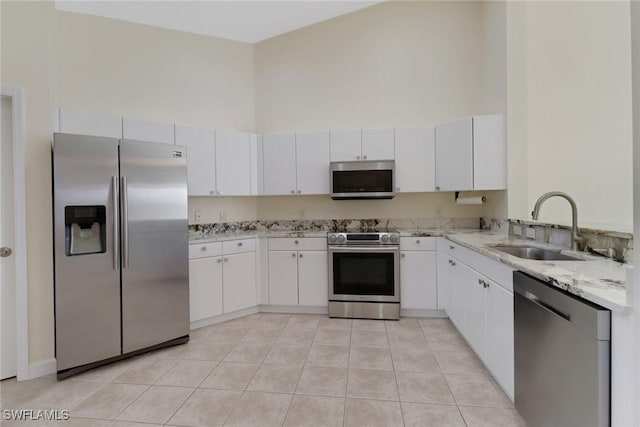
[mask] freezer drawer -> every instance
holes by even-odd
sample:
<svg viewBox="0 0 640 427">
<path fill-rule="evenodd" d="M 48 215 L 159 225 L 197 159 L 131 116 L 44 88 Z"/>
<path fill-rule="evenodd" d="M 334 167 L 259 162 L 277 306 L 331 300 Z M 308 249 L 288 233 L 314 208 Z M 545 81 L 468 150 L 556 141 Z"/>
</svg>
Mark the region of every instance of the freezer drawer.
<svg viewBox="0 0 640 427">
<path fill-rule="evenodd" d="M 610 311 L 552 287 L 522 273 L 514 272 L 515 346 L 515 406 L 529 427 L 544 426 L 582 427 L 587 426 L 610 426 Z"/>
</svg>

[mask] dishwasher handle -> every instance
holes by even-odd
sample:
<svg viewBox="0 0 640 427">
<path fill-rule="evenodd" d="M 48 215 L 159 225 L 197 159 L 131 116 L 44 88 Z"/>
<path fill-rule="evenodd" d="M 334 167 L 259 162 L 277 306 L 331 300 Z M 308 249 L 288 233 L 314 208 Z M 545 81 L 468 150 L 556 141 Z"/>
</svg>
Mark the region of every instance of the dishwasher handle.
<svg viewBox="0 0 640 427">
<path fill-rule="evenodd" d="M 547 303 L 543 301 L 538 297 L 534 294 L 529 291 L 525 291 L 524 295 L 523 295 L 526 299 L 547 311 L 553 314 L 562 318 L 567 321 L 571 322 L 571 316 L 561 311 Z"/>
</svg>

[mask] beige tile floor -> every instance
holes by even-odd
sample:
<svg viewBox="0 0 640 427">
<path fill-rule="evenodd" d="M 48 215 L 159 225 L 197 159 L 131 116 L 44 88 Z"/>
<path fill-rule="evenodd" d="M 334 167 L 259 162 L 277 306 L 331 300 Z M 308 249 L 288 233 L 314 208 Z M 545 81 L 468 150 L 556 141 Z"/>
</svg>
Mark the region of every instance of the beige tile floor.
<svg viewBox="0 0 640 427">
<path fill-rule="evenodd" d="M 406 318 L 396 321 L 329 319 L 324 315 L 262 314 L 252 315 L 193 331 L 188 344 L 158 351 L 90 371 L 62 381 L 50 376 L 26 382 L 7 380 L 0 383 L 1 409 L 68 409 L 71 420 L 47 423 L 54 426 L 93 426 L 148 427 L 153 425 L 182 426 L 480 426 L 525 426 L 509 400 L 465 343 L 448 319 Z M 48 424 L 41 421 L 17 422 L 0 421 L 1 426 Z"/>
</svg>

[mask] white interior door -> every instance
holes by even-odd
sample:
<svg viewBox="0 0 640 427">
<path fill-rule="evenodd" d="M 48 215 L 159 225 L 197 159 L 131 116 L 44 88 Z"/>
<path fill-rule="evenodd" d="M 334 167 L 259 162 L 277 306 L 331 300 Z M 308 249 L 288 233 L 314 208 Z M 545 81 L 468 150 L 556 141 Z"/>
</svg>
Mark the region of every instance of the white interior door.
<svg viewBox="0 0 640 427">
<path fill-rule="evenodd" d="M 16 349 L 17 341 L 16 333 L 17 329 L 16 320 L 16 297 L 14 256 L 8 252 L 13 250 L 14 245 L 13 238 L 13 211 L 13 143 L 12 138 L 13 128 L 12 124 L 13 120 L 11 100 L 8 96 L 1 96 L 1 126 L 0 169 L 0 299 L 0 379 L 16 376 L 17 369 Z"/>
</svg>

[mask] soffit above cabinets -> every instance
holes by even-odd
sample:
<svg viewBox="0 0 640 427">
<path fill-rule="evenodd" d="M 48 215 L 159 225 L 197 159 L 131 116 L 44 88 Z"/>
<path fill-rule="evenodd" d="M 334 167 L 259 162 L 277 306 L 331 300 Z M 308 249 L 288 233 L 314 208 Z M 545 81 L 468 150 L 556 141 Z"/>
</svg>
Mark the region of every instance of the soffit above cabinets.
<svg viewBox="0 0 640 427">
<path fill-rule="evenodd" d="M 309 1 L 305 0 L 273 1 L 266 0 L 260 1 L 185 1 L 60 1 L 56 0 L 54 5 L 57 10 L 93 15 L 164 28 L 251 43 L 255 43 L 272 37 L 380 3 L 381 1 L 356 0 L 340 1 Z"/>
</svg>

